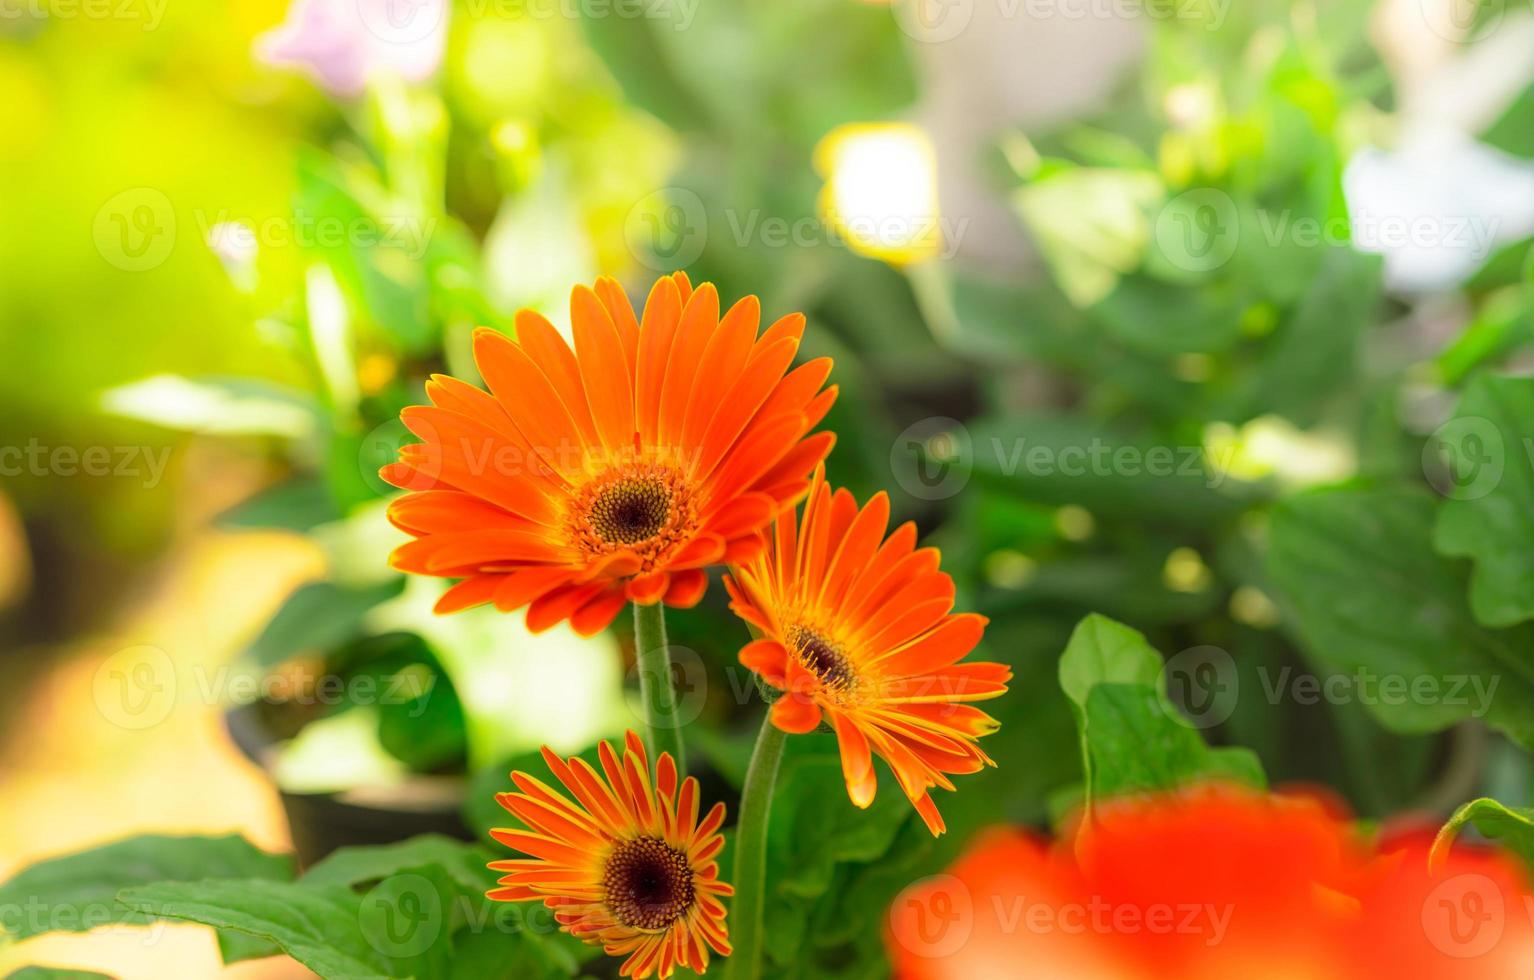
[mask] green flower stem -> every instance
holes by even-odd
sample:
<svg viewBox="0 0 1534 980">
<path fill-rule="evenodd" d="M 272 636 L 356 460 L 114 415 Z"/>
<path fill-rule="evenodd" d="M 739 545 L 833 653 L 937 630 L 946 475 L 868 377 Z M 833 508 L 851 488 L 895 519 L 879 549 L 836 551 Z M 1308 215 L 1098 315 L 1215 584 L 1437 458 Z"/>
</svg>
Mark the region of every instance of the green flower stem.
<svg viewBox="0 0 1534 980">
<path fill-rule="evenodd" d="M 773 795 L 787 735 L 766 718 L 754 748 L 745 782 L 736 832 L 733 884 L 736 891 L 730 918 L 730 927 L 733 952 L 727 961 L 726 980 L 759 980 L 764 942 L 767 834 Z"/>
<path fill-rule="evenodd" d="M 686 776 L 685 756 L 664 619 L 663 604 L 658 602 L 647 606 L 636 603 L 634 607 L 636 654 L 649 747 L 656 760 L 662 752 L 671 753 L 680 776 Z"/>
</svg>

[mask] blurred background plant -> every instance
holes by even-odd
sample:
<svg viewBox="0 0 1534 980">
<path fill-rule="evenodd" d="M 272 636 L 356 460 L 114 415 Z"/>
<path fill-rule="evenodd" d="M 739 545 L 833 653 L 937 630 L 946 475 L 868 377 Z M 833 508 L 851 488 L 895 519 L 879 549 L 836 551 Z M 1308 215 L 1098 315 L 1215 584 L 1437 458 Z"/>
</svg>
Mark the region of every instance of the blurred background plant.
<svg viewBox="0 0 1534 980">
<path fill-rule="evenodd" d="M 262 816 L 134 804 L 136 824 L 243 830 L 310 863 L 337 846 L 483 829 L 508 768 L 544 742 L 573 753 L 636 722 L 628 622 L 593 643 L 487 611 L 432 617 L 438 585 L 392 572 L 379 468 L 408 437 L 396 419 L 437 370 L 473 379 L 468 334 L 530 305 L 563 325 L 569 286 L 613 273 L 639 298 L 656 274 L 680 267 L 731 297 L 757 292 L 768 316 L 806 311 L 805 355 L 837 357 L 832 478 L 863 496 L 882 488 L 944 553 L 964 605 L 992 617 L 984 658 L 1010 661 L 1018 675 L 988 747 L 1000 765 L 943 806 L 952 833 L 934 844 L 890 792 L 866 815 L 842 801 L 834 750 L 817 738 L 793 740 L 773 840 L 773 867 L 792 868 L 769 904 L 774 976 L 885 973 L 877 921 L 890 895 L 944 864 L 984 824 L 1057 819 L 1082 793 L 1074 706 L 1055 678 L 1073 624 L 1092 611 L 1132 624 L 1169 656 L 1162 685 L 1211 744 L 1249 748 L 1270 781 L 1326 784 L 1366 818 L 1446 810 L 1479 792 L 1527 803 L 1534 671 L 1529 668 L 1531 467 L 1534 234 L 1534 10 L 1491 3 L 1465 21 L 1453 0 L 1193 1 L 1081 12 L 1075 5 L 800 0 L 602 4 L 294 0 L 293 6 L 134 2 L 106 14 L 45 2 L 0 20 L 0 77 L 14 97 L 0 152 L 4 463 L 1 590 L 11 785 L 0 802 L 36 814 L 0 837 L 17 862 L 119 835 L 126 827 L 51 821 L 78 790 L 67 768 L 31 759 L 79 710 L 107 718 L 111 751 L 174 770 L 113 699 L 144 677 L 171 682 L 174 706 L 219 715 L 254 769 L 223 748 L 201 765 L 231 767 Z M 713 797 L 734 799 L 759 710 L 733 658 L 744 636 L 716 588 L 695 615 L 671 617 L 683 667 L 688 737 Z M 1480 680 L 1488 703 L 1369 695 L 1368 676 Z M 1344 694 L 1304 697 L 1293 678 L 1311 675 Z M 225 746 L 217 727 L 189 725 L 176 737 Z"/>
</svg>

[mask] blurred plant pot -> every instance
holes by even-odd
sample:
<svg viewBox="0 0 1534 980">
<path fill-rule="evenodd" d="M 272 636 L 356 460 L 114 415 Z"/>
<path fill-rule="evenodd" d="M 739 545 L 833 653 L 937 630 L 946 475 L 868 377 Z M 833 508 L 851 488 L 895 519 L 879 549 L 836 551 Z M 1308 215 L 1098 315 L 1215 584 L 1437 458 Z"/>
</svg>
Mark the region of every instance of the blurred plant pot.
<svg viewBox="0 0 1534 980">
<path fill-rule="evenodd" d="M 475 839 L 460 814 L 468 780 L 457 775 L 415 775 L 399 785 L 328 793 L 293 793 L 281 788 L 273 776 L 272 764 L 281 738 L 271 729 L 257 704 L 247 704 L 225 713 L 225 725 L 230 737 L 242 754 L 266 773 L 280 797 L 298 859 L 305 868 L 342 846 L 387 844 L 425 833 L 437 833 L 464 840 Z"/>
</svg>

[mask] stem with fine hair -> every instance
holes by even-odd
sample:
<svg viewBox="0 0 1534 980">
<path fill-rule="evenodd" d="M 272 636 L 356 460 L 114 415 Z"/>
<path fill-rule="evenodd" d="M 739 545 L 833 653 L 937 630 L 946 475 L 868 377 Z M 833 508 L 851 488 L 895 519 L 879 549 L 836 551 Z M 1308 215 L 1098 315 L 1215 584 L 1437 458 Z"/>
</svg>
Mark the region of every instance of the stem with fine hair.
<svg viewBox="0 0 1534 980">
<path fill-rule="evenodd" d="M 649 748 L 657 759 L 662 752 L 671 753 L 680 775 L 686 776 L 686 765 L 669 649 L 664 620 L 663 603 L 657 602 L 650 605 L 634 604 L 636 655 Z"/>
<path fill-rule="evenodd" d="M 761 974 L 761 961 L 764 944 L 767 834 L 772 800 L 787 735 L 767 717 L 764 722 L 754 748 L 744 786 L 736 833 L 733 884 L 736 891 L 731 918 L 733 952 L 727 961 L 726 980 L 758 980 Z"/>
</svg>

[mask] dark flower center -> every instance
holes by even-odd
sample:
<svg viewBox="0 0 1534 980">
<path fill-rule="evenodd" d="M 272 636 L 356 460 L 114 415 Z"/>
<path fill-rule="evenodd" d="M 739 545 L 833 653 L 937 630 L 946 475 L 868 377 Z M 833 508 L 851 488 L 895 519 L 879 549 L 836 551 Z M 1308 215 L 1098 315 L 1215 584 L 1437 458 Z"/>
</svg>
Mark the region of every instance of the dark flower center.
<svg viewBox="0 0 1534 980">
<path fill-rule="evenodd" d="M 588 520 L 595 533 L 606 543 L 632 545 L 655 537 L 666 525 L 671 503 L 671 493 L 665 481 L 657 476 L 639 476 L 616 483 L 601 490 L 592 503 Z"/>
<path fill-rule="evenodd" d="M 851 661 L 841 647 L 814 630 L 801 626 L 795 626 L 788 631 L 788 639 L 805 668 L 817 676 L 823 685 L 829 688 L 844 690 L 852 686 L 856 676 Z"/>
<path fill-rule="evenodd" d="M 619 923 L 632 928 L 648 931 L 662 931 L 688 911 L 694 900 L 694 874 L 685 853 L 654 837 L 639 837 L 618 843 L 606 864 L 603 880 L 608 908 Z"/>
</svg>

